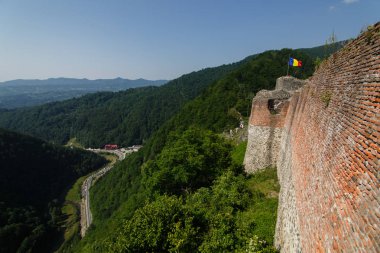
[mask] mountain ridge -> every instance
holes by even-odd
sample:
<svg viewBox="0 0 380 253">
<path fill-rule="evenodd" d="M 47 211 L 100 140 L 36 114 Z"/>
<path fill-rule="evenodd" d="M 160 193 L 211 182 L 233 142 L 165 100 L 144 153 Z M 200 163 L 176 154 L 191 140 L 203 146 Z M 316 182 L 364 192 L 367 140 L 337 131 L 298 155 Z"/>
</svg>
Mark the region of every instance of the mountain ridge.
<svg viewBox="0 0 380 253">
<path fill-rule="evenodd" d="M 168 82 L 168 80 L 162 79 L 153 80 L 141 78 L 133 79 L 119 77 L 111 78 L 99 78 L 95 79 L 85 78 L 81 78 L 61 77 L 49 77 L 51 78 L 38 79 L 40 78 L 34 79 L 14 79 L 0 82 L 0 86 L 5 85 L 27 85 L 31 83 L 32 82 L 37 83 L 37 82 L 42 84 L 43 85 L 48 85 L 50 84 L 45 82 L 58 81 L 79 82 L 83 82 L 83 81 L 87 82 L 106 81 L 124 81 L 129 82 L 133 81 L 150 82 L 154 82 L 163 83 Z"/>
<path fill-rule="evenodd" d="M 0 110 L 0 124 L 63 145 L 70 137 L 75 137 L 86 146 L 96 145 L 101 146 L 107 141 L 119 141 L 123 145 L 134 144 L 143 142 L 146 147 L 123 161 L 105 177 L 100 180 L 93 189 L 91 202 L 94 208 L 94 214 L 98 220 L 82 241 L 73 245 L 77 250 L 92 251 L 98 244 L 96 239 L 105 239 L 104 231 L 118 231 L 109 229 L 120 228 L 118 221 L 132 217 L 133 212 L 149 201 L 154 201 L 156 192 L 167 176 L 173 177 L 176 183 L 167 189 L 168 194 L 186 194 L 189 189 L 196 194 L 198 186 L 192 184 L 192 178 L 201 178 L 204 183 L 199 186 L 208 188 L 197 193 L 206 196 L 211 193 L 211 204 L 218 194 L 226 194 L 217 190 L 207 193 L 210 187 L 223 190 L 225 180 L 238 185 L 237 194 L 247 194 L 245 186 L 247 179 L 240 173 L 239 164 L 233 165 L 229 157 L 233 147 L 219 136 L 220 132 L 236 125 L 239 121 L 239 115 L 246 118 L 250 110 L 247 106 L 257 89 L 270 89 L 274 84 L 274 78 L 286 71 L 288 53 L 304 61 L 303 73 L 298 69 L 291 69 L 291 74 L 306 78 L 314 69 L 314 60 L 298 50 L 282 49 L 284 50 L 272 50 L 256 55 L 247 57 L 239 62 L 189 73 L 158 87 L 143 87 L 114 93 L 110 92 L 102 92 L 60 102 L 53 102 L 46 105 L 9 110 Z M 239 247 L 245 247 L 249 239 L 245 237 L 254 226 L 268 227 L 262 235 L 270 242 L 273 226 L 273 216 L 270 224 L 250 221 L 241 224 L 236 214 L 241 209 L 247 211 L 246 215 L 253 215 L 246 209 L 248 202 L 238 207 L 226 202 L 224 207 L 226 211 L 233 210 L 227 225 L 232 232 L 244 228 L 244 238 L 237 234 L 228 232 L 228 237 L 239 238 Z M 196 249 L 201 243 L 209 252 L 232 249 L 234 240 L 223 246 L 218 243 L 219 239 L 213 236 L 208 229 L 208 215 L 206 209 L 203 218 L 204 243 L 197 239 L 197 244 L 188 245 Z M 147 209 L 164 204 L 170 204 L 172 200 L 178 205 L 182 205 L 182 199 L 172 199 L 158 198 L 156 204 L 146 206 Z M 269 202 L 270 211 L 268 218 L 273 215 L 276 205 L 275 199 L 263 199 Z M 181 148 L 183 143 L 188 143 L 195 154 Z M 190 216 L 184 216 L 183 222 L 191 221 L 191 215 L 197 215 L 195 209 Z M 206 177 L 209 169 L 216 172 L 213 177 Z M 165 166 L 167 161 L 180 166 Z M 214 161 L 220 161 L 218 166 L 210 166 Z M 192 165 L 193 171 L 186 171 L 188 165 Z M 213 186 L 214 179 L 218 179 L 220 183 Z M 215 147 L 219 147 L 219 152 L 211 152 Z M 180 178 L 175 171 L 171 168 L 179 169 Z M 271 174 L 271 180 L 275 180 L 275 173 Z M 198 162 L 203 165 L 198 171 Z M 214 147 L 198 149 L 200 145 L 204 147 Z M 108 227 L 104 227 L 104 222 L 108 222 Z M 185 158 L 177 162 L 178 157 Z M 188 201 L 193 201 L 189 194 Z M 213 228 L 222 232 L 217 226 Z M 134 226 L 132 219 L 129 225 Z M 213 240 L 210 245 L 209 239 Z"/>
<path fill-rule="evenodd" d="M 92 80 L 84 78 L 83 79 L 59 77 L 58 78 L 38 79 L 19 79 L 2 82 L 0 84 L 0 108 L 5 108 L 9 109 L 30 106 L 34 106 L 51 102 L 60 101 L 76 97 L 82 96 L 86 94 L 104 91 L 108 91 L 115 92 L 128 89 L 149 86 L 159 86 L 165 84 L 168 80 L 147 80 L 142 78 L 133 80 L 120 78 L 120 77 L 112 79 L 98 79 Z"/>
<path fill-rule="evenodd" d="M 243 63 L 235 63 L 212 68 L 208 68 L 182 76 L 158 87 L 152 86 L 130 89 L 114 93 L 108 92 L 99 92 L 95 94 L 88 94 L 82 97 L 28 108 L 21 108 L 9 110 L 0 110 L 0 123 L 3 127 L 32 135 L 54 143 L 63 144 L 74 136 L 87 147 L 100 147 L 109 142 L 115 142 L 121 145 L 127 146 L 141 143 L 150 136 L 151 132 L 155 130 L 175 113 L 188 101 L 196 97 L 203 89 L 226 73 Z"/>
</svg>

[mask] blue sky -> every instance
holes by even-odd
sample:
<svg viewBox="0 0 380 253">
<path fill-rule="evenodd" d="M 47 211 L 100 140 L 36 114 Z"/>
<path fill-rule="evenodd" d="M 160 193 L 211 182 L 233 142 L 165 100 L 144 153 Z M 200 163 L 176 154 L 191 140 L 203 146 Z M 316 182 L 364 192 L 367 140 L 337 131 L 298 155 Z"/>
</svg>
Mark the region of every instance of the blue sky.
<svg viewBox="0 0 380 253">
<path fill-rule="evenodd" d="M 271 49 L 311 47 L 323 44 L 334 30 L 338 40 L 356 37 L 363 27 L 380 21 L 380 0 L 374 0 L 297 0 L 293 1 L 273 0 L 136 0 L 12 0 L 0 0 L 0 81 L 15 79 L 43 79 L 51 77 L 69 77 L 94 79 L 122 77 L 126 78 L 169 79 L 200 69 L 238 61 L 250 55 Z"/>
</svg>

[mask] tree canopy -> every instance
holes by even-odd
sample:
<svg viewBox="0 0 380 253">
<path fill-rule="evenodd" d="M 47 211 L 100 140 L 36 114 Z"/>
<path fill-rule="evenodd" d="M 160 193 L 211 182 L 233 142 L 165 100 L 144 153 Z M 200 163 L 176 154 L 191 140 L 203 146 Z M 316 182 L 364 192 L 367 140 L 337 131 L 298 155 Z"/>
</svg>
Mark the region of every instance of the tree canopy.
<svg viewBox="0 0 380 253">
<path fill-rule="evenodd" d="M 60 227 L 60 221 L 63 217 L 60 211 L 63 196 L 68 187 L 74 183 L 77 178 L 90 172 L 105 164 L 105 159 L 93 153 L 76 149 L 72 149 L 56 146 L 34 138 L 5 130 L 0 129 L 0 215 L 0 252 L 47 252 L 52 250 L 52 242 L 56 241 Z"/>
</svg>

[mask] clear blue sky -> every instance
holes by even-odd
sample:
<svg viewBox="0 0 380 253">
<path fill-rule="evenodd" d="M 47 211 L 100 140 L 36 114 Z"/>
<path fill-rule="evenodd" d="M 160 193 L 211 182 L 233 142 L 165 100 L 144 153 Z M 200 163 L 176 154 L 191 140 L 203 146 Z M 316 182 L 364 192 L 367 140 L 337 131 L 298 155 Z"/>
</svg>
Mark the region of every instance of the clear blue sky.
<svg viewBox="0 0 380 253">
<path fill-rule="evenodd" d="M 338 40 L 356 37 L 364 26 L 380 21 L 380 0 L 374 0 L 294 0 L 169 0 L 32 0 L 0 0 L 0 81 L 15 79 L 43 79 L 51 77 L 69 77 L 94 79 L 122 77 L 126 78 L 169 79 L 200 69 L 238 61 L 249 55 L 271 49 L 311 47 L 323 44 L 334 30 Z"/>
</svg>

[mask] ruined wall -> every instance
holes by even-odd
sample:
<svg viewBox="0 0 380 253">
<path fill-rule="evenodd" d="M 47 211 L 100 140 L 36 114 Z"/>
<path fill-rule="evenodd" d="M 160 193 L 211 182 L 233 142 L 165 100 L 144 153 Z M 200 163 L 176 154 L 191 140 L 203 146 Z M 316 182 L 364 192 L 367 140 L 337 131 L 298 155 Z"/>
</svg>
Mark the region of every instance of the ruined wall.
<svg viewBox="0 0 380 253">
<path fill-rule="evenodd" d="M 283 252 L 294 252 L 298 253 L 301 252 L 299 220 L 299 213 L 297 212 L 295 188 L 295 184 L 292 173 L 292 144 L 290 140 L 291 135 L 289 133 L 289 126 L 292 126 L 296 116 L 296 111 L 299 98 L 299 93 L 295 93 L 292 97 L 287 115 L 286 129 L 284 129 L 282 137 L 280 141 L 279 157 L 278 158 L 277 165 L 278 179 L 281 187 L 280 189 L 275 238 L 275 246 Z"/>
<path fill-rule="evenodd" d="M 277 79 L 276 82 L 275 90 L 285 90 L 291 93 L 292 93 L 305 85 L 305 81 L 303 80 L 297 79 L 290 76 L 285 76 Z"/>
<path fill-rule="evenodd" d="M 259 92 L 253 100 L 251 112 L 251 115 L 248 126 L 248 142 L 244 162 L 245 169 L 248 173 L 252 173 L 256 171 L 267 167 L 276 165 L 277 157 L 284 124 L 289 103 L 288 99 L 291 95 L 285 91 L 270 91 L 264 90 Z M 270 109 L 270 105 L 272 105 L 272 110 Z"/>
<path fill-rule="evenodd" d="M 318 69 L 307 85 L 293 95 L 289 105 L 281 139 L 277 163 L 278 174 L 281 186 L 275 242 L 282 252 L 380 252 L 380 98 L 380 23 L 365 33 L 334 55 Z"/>
</svg>

